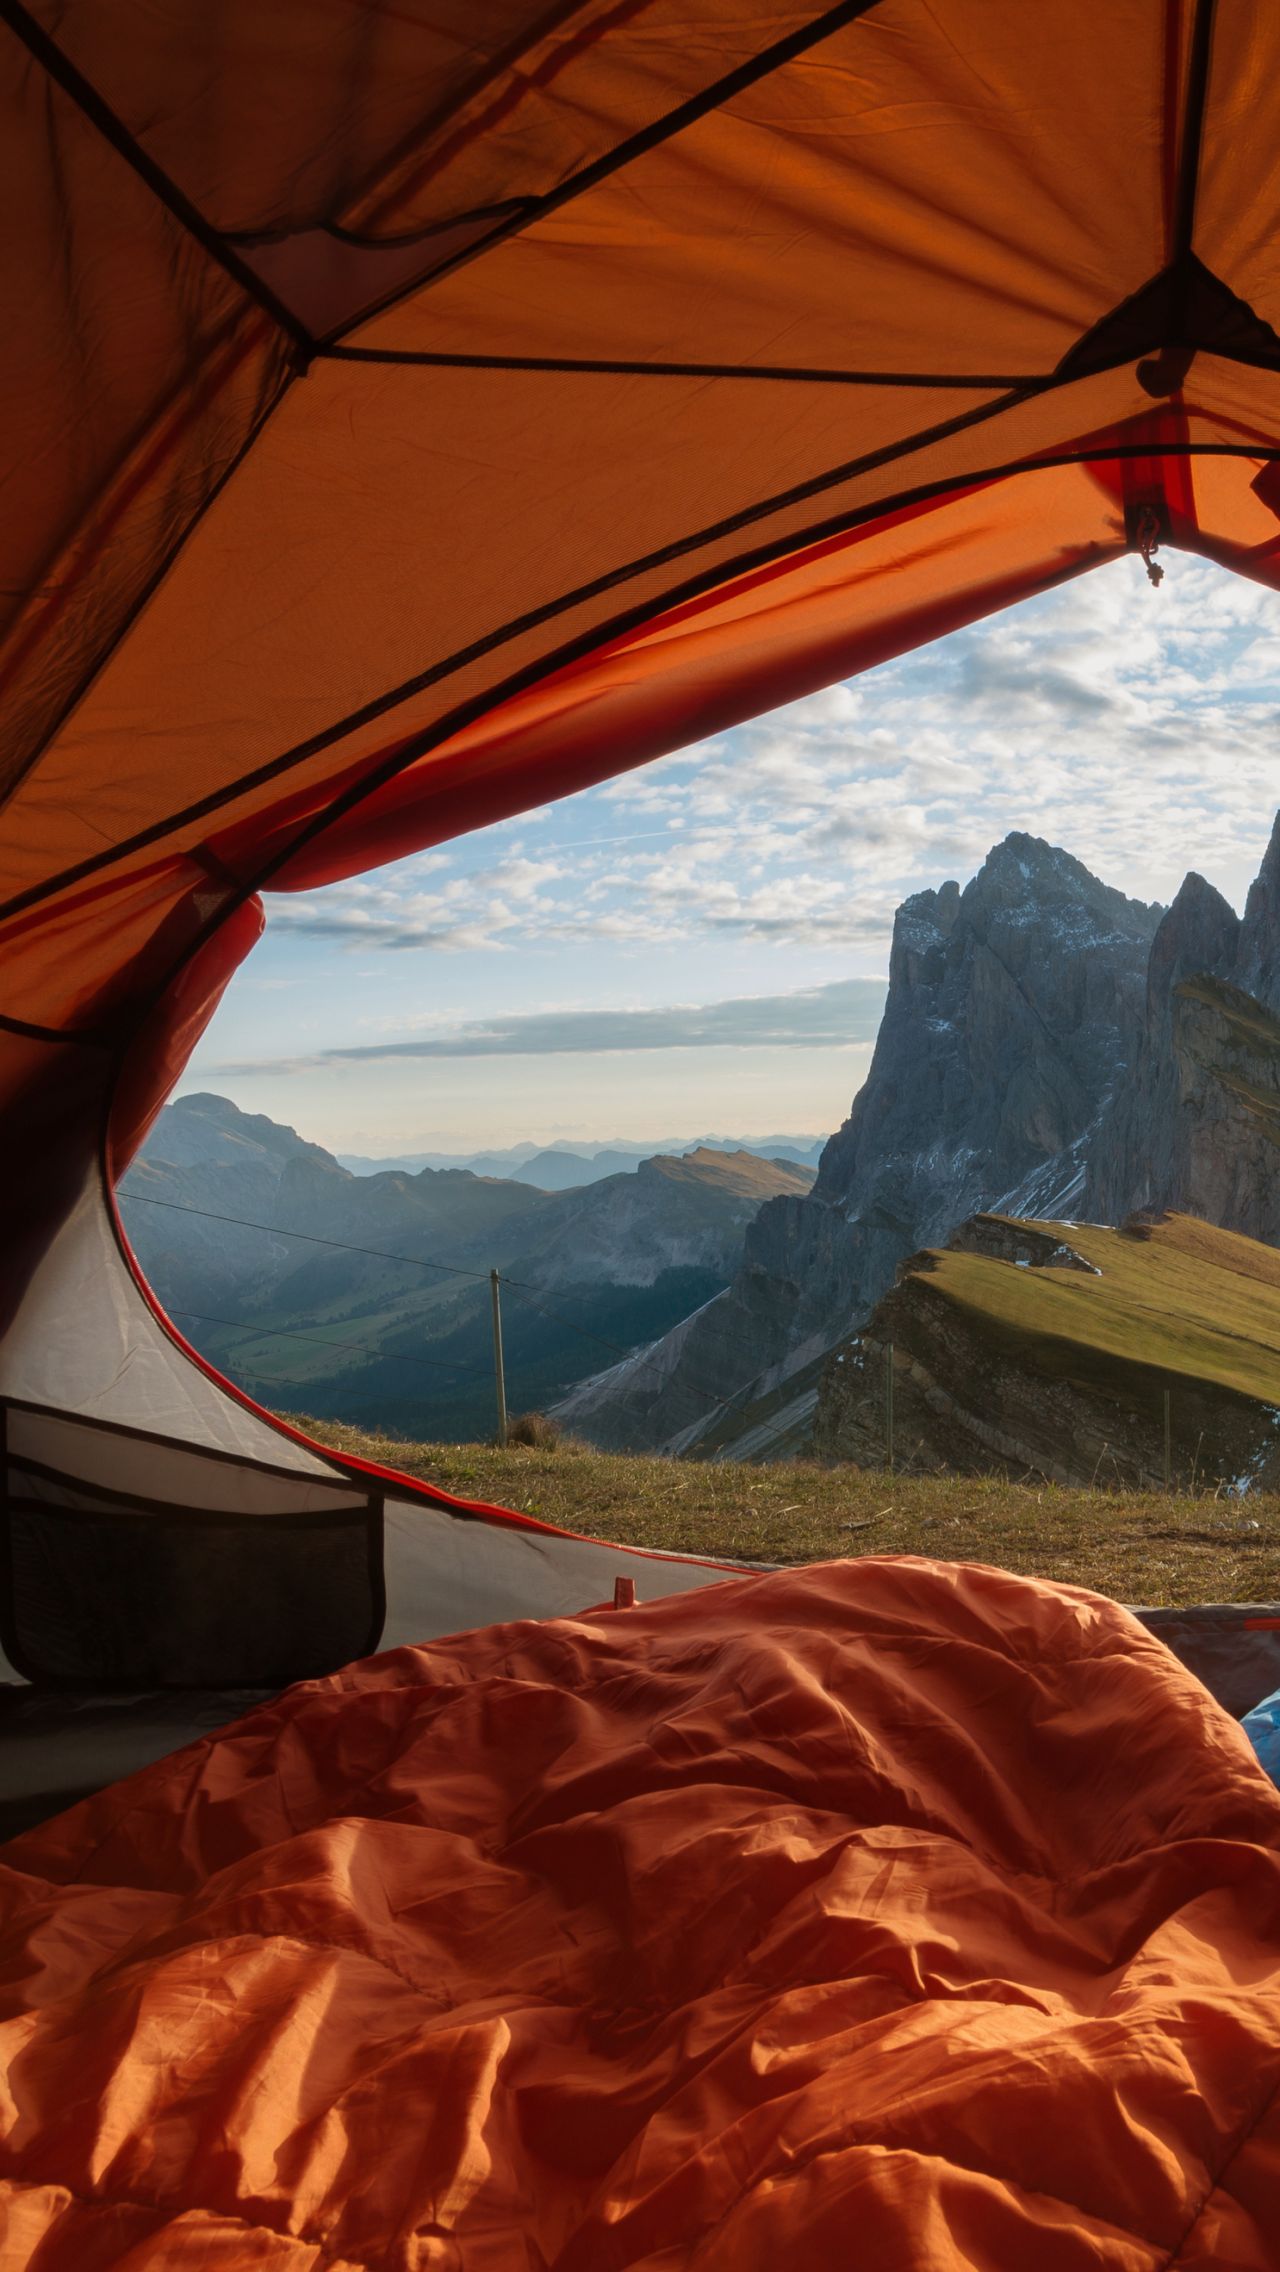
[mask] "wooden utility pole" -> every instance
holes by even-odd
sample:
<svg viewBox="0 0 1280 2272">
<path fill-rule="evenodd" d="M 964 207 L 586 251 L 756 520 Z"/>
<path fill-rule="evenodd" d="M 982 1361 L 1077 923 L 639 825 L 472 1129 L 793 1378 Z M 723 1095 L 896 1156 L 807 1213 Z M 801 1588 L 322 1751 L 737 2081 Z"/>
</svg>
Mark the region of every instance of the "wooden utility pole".
<svg viewBox="0 0 1280 2272">
<path fill-rule="evenodd" d="M 500 1449 L 507 1449 L 508 1431 L 500 1299 L 500 1281 L 498 1269 L 494 1268 L 490 1272 L 492 1304 L 493 1338 L 498 1424 L 498 1441 Z"/>
<path fill-rule="evenodd" d="M 894 1465 L 894 1344 L 886 1344 L 885 1412 L 886 1468 L 892 1474 Z"/>
<path fill-rule="evenodd" d="M 1163 1395 L 1164 1465 L 1164 1488 L 1166 1493 L 1170 1493 L 1172 1476 L 1171 1441 L 1171 1394 L 1169 1389 L 1165 1388 Z"/>
</svg>

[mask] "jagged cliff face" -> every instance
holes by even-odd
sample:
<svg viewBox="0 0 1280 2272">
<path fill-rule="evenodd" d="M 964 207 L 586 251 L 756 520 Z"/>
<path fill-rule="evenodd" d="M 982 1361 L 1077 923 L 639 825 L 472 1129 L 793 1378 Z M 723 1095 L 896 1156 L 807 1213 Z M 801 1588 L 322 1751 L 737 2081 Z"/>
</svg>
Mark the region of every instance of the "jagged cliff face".
<svg viewBox="0 0 1280 2272">
<path fill-rule="evenodd" d="M 1232 977 L 1236 983 L 1274 1014 L 1280 1015 L 1280 815 L 1278 811 L 1270 843 L 1258 876 L 1250 889 L 1236 943 L 1234 970 L 1219 974 Z"/>
<path fill-rule="evenodd" d="M 1162 1138 L 1172 1156 L 1162 1179 L 1161 1206 L 1175 1206 L 1272 1245 L 1280 1244 L 1280 1023 L 1245 992 L 1207 976 L 1189 980 L 1176 989 L 1171 1047 L 1181 1083 L 1172 1135 Z"/>
<path fill-rule="evenodd" d="M 1056 1179 L 1056 1189 L 1037 1198 L 1039 1212 L 1064 1203 L 1063 1180 L 1078 1189 L 1082 1169 L 1073 1151 L 1098 1116 L 1138 1043 L 1148 957 L 1161 912 L 1110 890 L 1065 851 L 1017 833 L 996 847 L 965 890 L 953 882 L 905 901 L 896 918 L 886 1008 L 869 1076 L 845 1125 L 825 1148 L 812 1198 L 775 1200 L 761 1210 L 747 1235 L 742 1265 L 727 1291 L 655 1349 L 576 1391 L 562 1417 L 599 1443 L 681 1451 L 726 1438 L 722 1400 L 731 1398 L 753 1440 L 761 1401 L 780 1414 L 779 1390 L 870 1311 L 908 1254 L 947 1235 L 958 1220 L 984 1206 L 1007 1204 L 1027 1179 Z"/>
<path fill-rule="evenodd" d="M 1143 1208 L 1177 1208 L 1275 1245 L 1280 1242 L 1280 846 L 1280 815 L 1242 921 L 1204 878 L 1189 874 L 1157 932 L 1152 948 L 1142 1032 L 1129 1069 L 1092 1140 L 1081 1212 L 1092 1219 L 1116 1222 Z"/>
<path fill-rule="evenodd" d="M 813 1417 L 822 1356 L 871 1313 L 910 1254 L 946 1241 L 956 1224 L 981 1211 L 1119 1223 L 1139 1210 L 1177 1209 L 1270 1244 L 1280 1244 L 1280 817 L 1242 919 L 1201 876 L 1189 875 L 1167 913 L 1111 891 L 1070 855 L 1028 835 L 1010 835 L 962 892 L 954 882 L 907 900 L 896 918 L 887 1006 L 868 1079 L 843 1127 L 827 1145 L 811 1197 L 767 1204 L 748 1230 L 742 1265 L 728 1290 L 642 1358 L 578 1389 L 567 1417 L 588 1436 L 616 1445 L 767 1457 L 794 1446 Z"/>
<path fill-rule="evenodd" d="M 822 1157 L 815 1194 L 875 1234 L 867 1252 L 871 1275 L 887 1283 L 905 1254 L 946 1234 L 956 1221 L 1060 1160 L 1094 1120 L 1133 1055 L 1141 1024 L 1148 957 L 1161 913 L 1104 886 L 1070 855 L 1028 835 L 1012 835 L 995 849 L 963 893 L 953 884 L 908 899 L 897 916 L 885 1015 L 867 1083 Z"/>
</svg>

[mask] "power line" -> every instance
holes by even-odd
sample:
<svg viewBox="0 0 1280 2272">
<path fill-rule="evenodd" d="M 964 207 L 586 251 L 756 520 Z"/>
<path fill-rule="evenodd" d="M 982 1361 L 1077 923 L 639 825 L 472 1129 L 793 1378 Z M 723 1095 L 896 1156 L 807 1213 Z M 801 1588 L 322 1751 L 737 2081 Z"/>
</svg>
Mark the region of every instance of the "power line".
<svg viewBox="0 0 1280 2272">
<path fill-rule="evenodd" d="M 354 1344 L 321 1335 L 312 1335 L 290 1329 L 275 1328 L 249 1322 L 229 1320 L 183 1308 L 174 1308 L 172 1315 L 249 1334 L 255 1337 L 284 1338 L 307 1342 L 320 1348 L 350 1351 L 367 1359 L 387 1360 L 444 1370 L 455 1376 L 465 1374 L 488 1378 L 478 1366 L 379 1349 L 366 1344 Z"/>
<path fill-rule="evenodd" d="M 611 1351 L 621 1359 L 638 1366 L 648 1365 L 650 1369 L 661 1370 L 656 1364 L 594 1330 L 583 1328 L 554 1311 L 543 1307 L 539 1312 L 575 1333 Z M 689 1387 L 718 1407 L 729 1407 L 742 1390 L 733 1391 L 727 1398 L 718 1394 L 691 1376 L 686 1376 L 686 1380 L 678 1385 Z M 544 1290 L 501 1274 L 502 1284 L 526 1299 L 533 1294 L 542 1294 Z M 724 1336 L 730 1346 L 750 1358 L 757 1372 L 762 1369 L 758 1354 L 737 1338 Z M 534 1302 L 528 1306 L 540 1307 Z"/>
<path fill-rule="evenodd" d="M 490 1273 L 471 1270 L 429 1259 L 410 1257 L 298 1231 L 163 1200 L 155 1196 L 123 1188 L 120 1196 L 129 1203 L 139 1202 L 226 1224 L 258 1230 L 273 1236 L 292 1238 L 366 1256 L 435 1270 L 473 1280 L 487 1280 Z"/>
<path fill-rule="evenodd" d="M 122 1200 L 142 1203 L 237 1227 L 251 1228 L 273 1236 L 295 1239 L 371 1258 L 434 1270 L 483 1284 L 492 1274 L 424 1258 L 413 1257 L 284 1228 L 166 1200 L 123 1187 Z M 683 1390 L 688 1396 L 704 1399 L 716 1410 L 728 1410 L 743 1392 L 741 1388 L 724 1397 L 686 1374 L 679 1380 L 654 1360 L 643 1356 L 592 1329 L 585 1328 L 529 1297 L 544 1295 L 544 1289 L 500 1275 L 500 1281 L 543 1316 L 637 1368 L 659 1373 L 668 1386 Z M 351 1349 L 370 1358 L 386 1354 L 408 1363 L 434 1364 L 444 1369 L 481 1376 L 481 1367 L 448 1365 L 444 1360 L 419 1359 L 280 1329 L 249 1327 L 242 1322 L 211 1318 L 186 1309 L 174 1313 L 236 1330 L 266 1333 L 277 1331 L 280 1337 L 318 1341 L 321 1346 Z M 735 1339 L 730 1344 L 747 1356 L 759 1370 L 757 1354 Z"/>
<path fill-rule="evenodd" d="M 255 1337 L 286 1338 L 326 1349 L 349 1351 L 371 1362 L 388 1360 L 445 1371 L 454 1377 L 488 1378 L 487 1373 L 478 1366 L 384 1350 L 365 1344 L 354 1344 L 329 1337 L 222 1318 L 175 1306 L 173 1316 L 236 1331 Z M 639 1366 L 661 1371 L 654 1361 L 648 1360 L 530 1299 L 532 1289 L 499 1275 L 499 1281 L 540 1314 L 568 1330 Z M 713 1396 L 708 1389 L 687 1378 L 674 1383 L 667 1383 L 708 1398 L 716 1408 L 727 1407 L 734 1399 Z M 281 1385 L 305 1388 L 305 1382 L 282 1381 Z M 271 1378 L 255 1372 L 255 1378 Z"/>
</svg>

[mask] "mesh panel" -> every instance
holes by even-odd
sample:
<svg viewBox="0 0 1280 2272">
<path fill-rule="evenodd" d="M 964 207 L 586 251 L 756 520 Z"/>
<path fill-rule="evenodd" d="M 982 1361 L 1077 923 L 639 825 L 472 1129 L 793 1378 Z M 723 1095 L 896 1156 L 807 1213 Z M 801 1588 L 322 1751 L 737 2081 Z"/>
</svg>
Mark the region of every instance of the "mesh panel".
<svg viewBox="0 0 1280 2272">
<path fill-rule="evenodd" d="M 380 1500 L 336 1479 L 330 1491 L 283 1473 L 273 1475 L 120 1431 L 10 1411 L 5 1458 L 3 1635 L 14 1665 L 31 1680 L 100 1687 L 277 1685 L 331 1671 L 376 1646 L 383 1615 Z M 154 1489 L 181 1472 L 181 1492 L 168 1499 L 130 1489 L 151 1457 Z M 66 1467 L 35 1455 L 28 1442 L 43 1435 L 64 1449 Z M 202 1467 L 203 1494 L 192 1491 L 194 1467 Z M 83 1479 L 91 1443 L 96 1474 Z"/>
</svg>

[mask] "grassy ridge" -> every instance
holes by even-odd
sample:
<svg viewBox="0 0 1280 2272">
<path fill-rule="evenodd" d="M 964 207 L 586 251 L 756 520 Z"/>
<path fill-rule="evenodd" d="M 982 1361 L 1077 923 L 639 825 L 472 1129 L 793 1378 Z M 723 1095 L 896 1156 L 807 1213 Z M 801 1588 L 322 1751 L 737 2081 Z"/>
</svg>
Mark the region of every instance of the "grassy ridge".
<svg viewBox="0 0 1280 2272">
<path fill-rule="evenodd" d="M 992 1564 L 1012 1571 L 1079 1584 L 1121 1600 L 1148 1605 L 1280 1600 L 1280 1495 L 1223 1498 L 1075 1491 L 1040 1483 L 964 1477 L 896 1477 L 873 1471 L 800 1462 L 766 1467 L 669 1461 L 562 1447 L 551 1451 L 405 1442 L 331 1422 L 298 1421 L 323 1442 L 423 1478 L 452 1493 L 530 1512 L 564 1528 L 631 1544 L 730 1559 L 792 1564 L 871 1553 L 913 1553 Z"/>
<path fill-rule="evenodd" d="M 1174 1215 L 1132 1231 L 1048 1223 L 1027 1226 L 1064 1238 L 1100 1275 L 1066 1270 L 1022 1270 L 974 1253 L 942 1251 L 928 1270 L 929 1282 L 998 1337 L 1011 1337 L 1021 1363 L 1052 1377 L 1124 1364 L 1204 1382 L 1271 1404 L 1280 1404 L 1280 1252 L 1187 1216 Z"/>
</svg>

